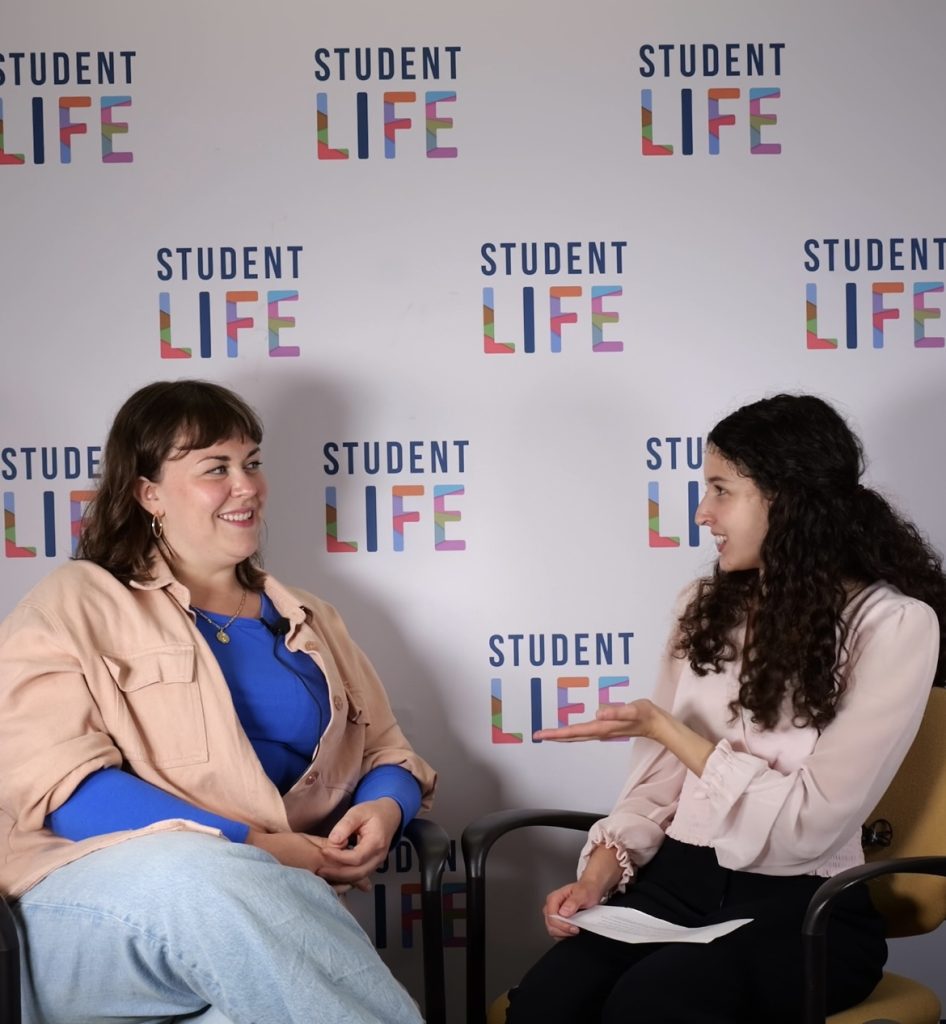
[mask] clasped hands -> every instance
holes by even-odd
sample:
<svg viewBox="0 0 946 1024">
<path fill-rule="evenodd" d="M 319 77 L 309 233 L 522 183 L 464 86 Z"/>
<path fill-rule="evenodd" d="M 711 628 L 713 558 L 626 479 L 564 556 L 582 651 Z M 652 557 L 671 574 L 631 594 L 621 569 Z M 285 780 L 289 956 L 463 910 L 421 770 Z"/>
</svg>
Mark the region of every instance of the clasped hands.
<svg viewBox="0 0 946 1024">
<path fill-rule="evenodd" d="M 300 833 L 267 833 L 251 830 L 247 837 L 247 843 L 265 850 L 284 865 L 305 869 L 325 879 L 340 893 L 355 888 L 366 891 L 370 888 L 370 876 L 384 860 L 389 851 L 391 842 L 401 822 L 401 807 L 391 798 L 384 797 L 352 806 L 335 825 L 326 838 Z"/>
</svg>

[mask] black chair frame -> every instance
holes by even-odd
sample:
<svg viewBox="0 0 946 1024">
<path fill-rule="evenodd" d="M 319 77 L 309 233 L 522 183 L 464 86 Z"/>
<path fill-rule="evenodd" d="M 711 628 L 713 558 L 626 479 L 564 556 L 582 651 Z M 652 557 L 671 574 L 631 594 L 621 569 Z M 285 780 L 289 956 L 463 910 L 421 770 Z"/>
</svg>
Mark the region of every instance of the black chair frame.
<svg viewBox="0 0 946 1024">
<path fill-rule="evenodd" d="M 19 962 L 19 944 L 13 917 L 5 900 L 0 899 L 0 1020 L 7 1024 L 20 1024 L 21 1017 Z"/>
<path fill-rule="evenodd" d="M 932 856 L 879 860 L 850 868 L 826 880 L 813 895 L 802 924 L 803 949 L 806 982 L 804 1014 L 802 1024 L 825 1024 L 826 965 L 825 957 L 827 924 L 836 899 L 851 887 L 881 876 L 900 873 L 936 875 L 946 877 L 946 856 Z"/>
<path fill-rule="evenodd" d="M 510 831 L 529 826 L 547 826 L 586 831 L 604 815 L 587 812 L 550 809 L 515 809 L 487 814 L 468 825 L 460 839 L 466 870 L 467 914 L 466 969 L 466 1024 L 484 1024 L 487 1012 L 485 989 L 486 911 L 485 875 L 487 857 L 494 843 Z"/>
<path fill-rule="evenodd" d="M 446 999 L 444 966 L 442 880 L 450 853 L 450 839 L 443 827 L 429 819 L 416 817 L 406 827 L 403 834 L 412 844 L 418 856 L 421 882 L 422 944 L 425 1012 L 426 1024 L 446 1024 Z"/>
<path fill-rule="evenodd" d="M 412 844 L 418 856 L 420 871 L 423 932 L 422 947 L 423 957 L 425 1014 L 428 1024 L 446 1024 L 446 1005 L 443 948 L 442 878 L 450 851 L 449 837 L 443 828 L 434 821 L 418 818 L 409 823 L 403 834 Z M 12 914 L 6 902 L 0 898 L 0 1021 L 4 1024 L 21 1024 L 19 944 Z"/>
</svg>

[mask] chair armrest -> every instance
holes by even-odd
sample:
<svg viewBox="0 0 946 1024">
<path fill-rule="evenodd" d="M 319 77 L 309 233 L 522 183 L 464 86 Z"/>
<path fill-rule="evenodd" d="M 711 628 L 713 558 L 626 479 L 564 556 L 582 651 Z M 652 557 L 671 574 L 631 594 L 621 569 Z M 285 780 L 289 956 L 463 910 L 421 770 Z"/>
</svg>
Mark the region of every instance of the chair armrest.
<svg viewBox="0 0 946 1024">
<path fill-rule="evenodd" d="M 0 897 L 0 1019 L 6 1024 L 20 1024 L 21 1017 L 19 971 L 19 942 L 12 915 L 5 901 Z"/>
<path fill-rule="evenodd" d="M 467 1024 L 483 1024 L 486 1018 L 485 979 L 486 916 L 485 907 L 485 873 L 487 856 L 495 842 L 507 833 L 524 827 L 545 826 L 584 831 L 605 815 L 587 812 L 544 808 L 540 809 L 515 809 L 489 813 L 471 822 L 463 831 L 461 842 L 466 871 L 467 909 L 466 973 L 467 977 Z"/>
<path fill-rule="evenodd" d="M 421 900 L 425 1017 L 428 1024 L 446 1024 L 446 1006 L 443 935 L 442 877 L 450 854 L 450 840 L 446 831 L 435 821 L 424 818 L 414 818 L 403 831 L 403 835 L 411 844 L 418 855 L 421 883 Z"/>
<path fill-rule="evenodd" d="M 411 843 L 418 855 L 422 882 L 422 890 L 431 891 L 439 888 L 450 853 L 450 839 L 443 827 L 433 820 L 424 818 L 414 818 L 404 829 L 403 836 Z"/>
<path fill-rule="evenodd" d="M 825 1024 L 826 967 L 825 958 L 828 921 L 836 899 L 851 887 L 883 875 L 904 873 L 946 876 L 946 856 L 930 856 L 874 861 L 848 869 L 826 880 L 811 897 L 802 925 L 802 936 L 805 978 L 805 1004 L 802 1024 Z"/>
<path fill-rule="evenodd" d="M 475 820 L 465 828 L 461 838 L 461 844 L 468 875 L 480 878 L 485 870 L 485 862 L 491 848 L 498 839 L 509 832 L 523 827 L 540 826 L 560 827 L 587 832 L 593 823 L 606 815 L 580 811 L 539 808 L 541 809 L 514 809 L 489 813 Z"/>
</svg>

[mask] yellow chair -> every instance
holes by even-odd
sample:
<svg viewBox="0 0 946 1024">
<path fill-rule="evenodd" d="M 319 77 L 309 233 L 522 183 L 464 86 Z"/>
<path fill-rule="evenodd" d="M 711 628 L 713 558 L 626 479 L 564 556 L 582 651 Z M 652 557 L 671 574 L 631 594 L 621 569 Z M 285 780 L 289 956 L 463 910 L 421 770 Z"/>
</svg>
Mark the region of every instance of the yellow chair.
<svg viewBox="0 0 946 1024">
<path fill-rule="evenodd" d="M 918 935 L 935 930 L 946 918 L 946 700 L 946 689 L 932 689 L 921 728 L 903 764 L 872 815 L 872 826 L 864 831 L 883 834 L 889 825 L 889 842 L 865 846 L 867 863 L 829 879 L 813 897 L 803 927 L 808 959 L 807 1024 L 823 1021 L 824 935 L 832 899 L 850 885 L 869 880 L 873 900 L 886 922 L 888 938 Z M 884 1018 L 903 1024 L 939 1024 L 941 1007 L 935 992 L 917 982 L 886 971 L 876 990 L 862 1004 L 827 1018 L 830 1024 L 860 1024 Z"/>
<path fill-rule="evenodd" d="M 895 1021 L 899 1024 L 939 1024 L 941 1007 L 936 994 L 918 982 L 887 972 L 870 997 L 857 1006 L 826 1018 L 824 1014 L 824 938 L 833 899 L 849 886 L 869 881 L 874 902 L 886 921 L 888 938 L 919 935 L 936 929 L 946 917 L 946 689 L 932 690 L 919 733 L 897 775 L 865 827 L 867 863 L 828 879 L 813 896 L 803 927 L 806 963 L 805 1016 L 801 1024 L 868 1024 L 875 1021 Z M 467 1024 L 505 1024 L 507 1000 L 503 995 L 486 1011 L 485 988 L 485 909 L 486 859 L 493 844 L 506 833 L 527 826 L 553 826 L 585 831 L 603 815 L 573 811 L 540 809 L 494 812 L 469 824 L 461 839 L 467 875 Z"/>
</svg>

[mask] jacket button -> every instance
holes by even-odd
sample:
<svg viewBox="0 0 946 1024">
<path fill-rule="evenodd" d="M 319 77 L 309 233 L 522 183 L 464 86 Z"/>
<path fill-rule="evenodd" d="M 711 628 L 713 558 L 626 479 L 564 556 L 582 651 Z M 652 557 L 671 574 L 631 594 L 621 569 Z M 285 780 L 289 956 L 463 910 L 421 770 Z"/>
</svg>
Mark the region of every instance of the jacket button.
<svg viewBox="0 0 946 1024">
<path fill-rule="evenodd" d="M 319 777 L 319 771 L 314 771 L 307 776 L 305 780 L 305 785 L 311 785 L 317 781 Z"/>
<path fill-rule="evenodd" d="M 333 704 L 336 710 L 340 711 L 343 707 L 344 702 L 340 695 L 336 695 L 333 699 Z"/>
<path fill-rule="evenodd" d="M 312 641 L 307 641 L 304 646 L 305 651 L 314 651 L 318 648 L 316 642 Z"/>
</svg>

